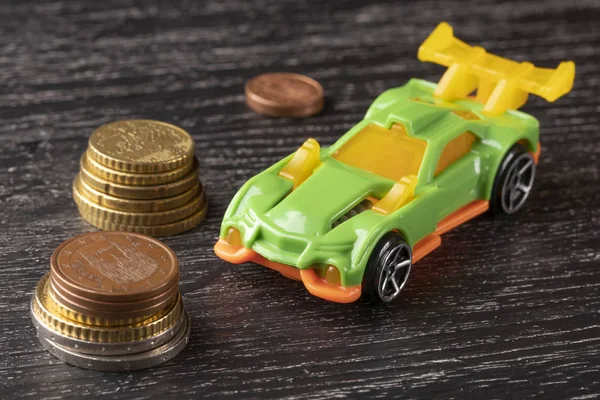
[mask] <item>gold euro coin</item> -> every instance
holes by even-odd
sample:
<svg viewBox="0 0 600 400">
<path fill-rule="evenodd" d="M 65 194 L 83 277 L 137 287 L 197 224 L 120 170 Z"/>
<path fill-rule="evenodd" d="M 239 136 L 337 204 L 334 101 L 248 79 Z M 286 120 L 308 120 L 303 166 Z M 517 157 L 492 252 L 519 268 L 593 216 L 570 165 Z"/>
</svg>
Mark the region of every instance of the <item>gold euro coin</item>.
<svg viewBox="0 0 600 400">
<path fill-rule="evenodd" d="M 33 296 L 31 307 L 32 312 L 51 329 L 57 332 L 74 338 L 86 340 L 92 342 L 104 342 L 108 343 L 117 342 L 122 342 L 143 339 L 157 334 L 170 327 L 176 323 L 183 313 L 183 303 L 179 295 L 174 303 L 168 307 L 168 311 L 161 317 L 151 322 L 144 324 L 139 323 L 117 327 L 103 327 L 93 326 L 74 321 L 57 314 L 51 312 L 48 306 L 48 274 L 38 284 L 35 295 Z"/>
<path fill-rule="evenodd" d="M 92 133 L 89 140 L 88 155 L 106 167 L 121 171 L 139 173 L 152 173 L 172 170 L 190 163 L 194 155 L 194 142 L 191 136 L 184 130 L 173 125 L 157 121 L 147 120 L 125 120 L 109 123 L 101 126 Z"/>
<path fill-rule="evenodd" d="M 193 167 L 198 165 L 196 160 L 178 168 L 163 172 L 149 173 L 134 173 L 115 170 L 107 167 L 98 162 L 93 157 L 87 156 L 85 152 L 80 163 L 85 165 L 88 170 L 95 175 L 103 179 L 120 184 L 137 186 L 158 185 L 175 181 L 189 173 Z"/>
<path fill-rule="evenodd" d="M 205 218 L 207 211 L 207 202 L 205 194 L 203 192 L 200 196 L 202 199 L 202 204 L 196 212 L 189 216 L 181 220 L 167 224 L 150 226 L 148 225 L 144 226 L 128 225 L 116 223 L 115 222 L 99 218 L 97 215 L 93 215 L 81 213 L 82 217 L 90 224 L 100 229 L 107 231 L 118 231 L 133 232 L 155 237 L 161 237 L 175 235 L 189 230 L 195 227 Z"/>
<path fill-rule="evenodd" d="M 174 209 L 155 212 L 135 212 L 116 210 L 101 205 L 85 197 L 74 184 L 73 189 L 73 196 L 82 216 L 97 219 L 108 221 L 116 224 L 131 225 L 150 225 L 148 226 L 167 224 L 180 220 L 189 216 L 198 210 L 203 204 L 203 196 L 198 196 L 191 201 L 181 206 Z"/>
<path fill-rule="evenodd" d="M 182 193 L 190 189 L 198 182 L 199 174 L 197 164 L 187 175 L 176 181 L 159 185 L 141 186 L 137 186 L 125 185 L 109 181 L 97 176 L 87 168 L 84 157 L 80 161 L 80 172 L 81 180 L 93 188 L 101 192 L 114 196 L 129 199 L 153 199 L 171 197 Z"/>
<path fill-rule="evenodd" d="M 89 199 L 98 204 L 106 207 L 123 211 L 140 212 L 155 212 L 169 210 L 179 207 L 191 201 L 202 189 L 201 185 L 199 181 L 189 190 L 178 195 L 165 198 L 150 200 L 143 200 L 127 199 L 106 194 L 93 188 L 81 179 L 81 175 L 79 173 L 74 180 L 74 185 L 77 191 Z"/>
</svg>

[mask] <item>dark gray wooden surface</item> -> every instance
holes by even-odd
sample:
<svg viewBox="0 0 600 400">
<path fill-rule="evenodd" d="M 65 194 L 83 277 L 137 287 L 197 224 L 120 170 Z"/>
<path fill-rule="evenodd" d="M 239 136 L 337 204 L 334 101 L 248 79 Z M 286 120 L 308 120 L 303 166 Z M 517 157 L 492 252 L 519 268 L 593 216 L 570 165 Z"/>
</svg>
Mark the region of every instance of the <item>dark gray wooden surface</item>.
<svg viewBox="0 0 600 400">
<path fill-rule="evenodd" d="M 309 3 L 305 1 L 62 1 L 1 1 L 0 7 L 0 398 L 118 397 L 141 398 L 156 396 L 240 398 L 268 397 L 323 398 L 343 397 L 478 398 L 594 398 L 600 395 L 600 300 L 599 207 L 600 103 L 599 99 L 600 5 L 599 1 L 414 1 Z M 578 63 L 574 92 L 552 105 L 534 97 L 524 109 L 541 119 L 543 150 L 535 192 L 526 210 L 515 218 L 500 221 L 484 216 L 446 235 L 443 246 L 418 264 L 400 301 L 390 308 L 373 308 L 363 304 L 337 305 L 310 296 L 301 285 L 256 265 L 230 266 L 214 257 L 212 249 L 223 213 L 234 192 L 248 178 L 289 153 L 311 136 L 328 145 L 358 121 L 377 94 L 417 76 L 437 81 L 443 68 L 416 61 L 418 45 L 442 19 L 451 22 L 460 37 L 502 55 L 551 67 L 568 58 Z M 95 127 L 112 120 L 141 117 L 176 123 L 193 133 L 210 202 L 209 216 L 197 230 L 164 240 L 180 256 L 186 304 L 194 322 L 191 342 L 177 359 L 154 369 L 134 373 L 110 374 L 81 370 L 56 361 L 37 344 L 27 306 L 37 281 L 48 270 L 49 255 L 64 239 L 94 229 L 79 218 L 69 189 L 88 136 Z M 265 71 L 296 71 L 321 81 L 328 101 L 321 115 L 305 120 L 269 119 L 256 115 L 244 106 L 243 85 L 248 78 Z"/>
</svg>

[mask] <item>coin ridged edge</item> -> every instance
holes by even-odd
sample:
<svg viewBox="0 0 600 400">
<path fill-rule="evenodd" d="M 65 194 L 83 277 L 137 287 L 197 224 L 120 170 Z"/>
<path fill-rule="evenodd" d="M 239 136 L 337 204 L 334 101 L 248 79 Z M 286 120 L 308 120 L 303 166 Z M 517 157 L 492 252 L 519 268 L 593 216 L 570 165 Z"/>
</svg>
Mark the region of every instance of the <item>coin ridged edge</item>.
<svg viewBox="0 0 600 400">
<path fill-rule="evenodd" d="M 87 184 L 82 178 L 81 173 L 76 175 L 73 184 L 79 193 L 87 198 L 91 201 L 105 207 L 121 211 L 140 212 L 158 212 L 172 210 L 190 202 L 203 190 L 202 184 L 198 181 L 192 188 L 180 194 L 165 198 L 148 200 L 140 199 L 128 199 L 104 193 Z"/>
<path fill-rule="evenodd" d="M 201 195 L 204 197 L 203 206 L 191 215 L 181 220 L 169 224 L 148 226 L 137 226 L 118 224 L 92 216 L 86 215 L 80 212 L 82 218 L 92 225 L 100 229 L 107 231 L 121 231 L 137 233 L 155 237 L 160 237 L 176 235 L 192 229 L 198 225 L 205 218 L 208 207 L 208 202 L 204 193 Z"/>
<path fill-rule="evenodd" d="M 80 173 L 82 180 L 95 189 L 104 193 L 123 198 L 130 199 L 148 200 L 159 199 L 174 196 L 191 189 L 199 178 L 199 168 L 192 169 L 189 173 L 178 180 L 172 182 L 159 185 L 135 186 L 120 184 L 106 180 L 95 175 L 80 161 Z"/>
<path fill-rule="evenodd" d="M 142 321 L 166 308 L 176 300 L 178 296 L 178 284 L 179 274 L 177 274 L 177 279 L 174 284 L 155 296 L 138 300 L 131 302 L 120 302 L 117 300 L 109 302 L 90 299 L 73 292 L 66 288 L 63 283 L 56 279 L 57 274 L 52 273 L 48 282 L 47 299 L 47 303 L 58 303 L 72 310 L 82 313 L 97 313 L 98 316 L 104 317 L 108 315 L 119 316 L 123 318 L 135 315 L 140 316 Z M 50 308 L 54 304 L 45 304 Z M 113 305 L 115 310 L 110 310 Z M 95 310 L 94 307 L 100 307 Z M 142 306 L 138 307 L 141 302 Z"/>
<path fill-rule="evenodd" d="M 103 206 L 87 198 L 73 184 L 73 197 L 79 208 L 81 214 L 91 218 L 105 220 L 118 224 L 137 226 L 135 225 L 150 226 L 168 224 L 186 218 L 202 207 L 202 197 L 198 196 L 194 198 L 189 202 L 183 205 L 173 209 L 155 212 L 148 212 L 140 213 L 117 210 Z"/>
<path fill-rule="evenodd" d="M 49 297 L 46 305 L 51 313 L 58 314 L 68 319 L 87 325 L 102 327 L 116 327 L 140 324 L 147 324 L 155 321 L 164 316 L 169 309 L 162 310 L 152 315 L 139 318 L 110 318 L 95 316 L 79 312 L 68 307 L 55 298 L 52 292 L 48 293 Z"/>
<path fill-rule="evenodd" d="M 145 352 L 120 356 L 104 356 L 84 354 L 49 341 L 42 336 L 38 336 L 41 345 L 52 355 L 58 359 L 68 364 L 82 368 L 100 371 L 111 371 L 115 372 L 124 371 L 131 371 L 149 368 L 162 364 L 176 357 L 185 347 L 189 341 L 191 329 L 191 322 L 188 314 L 183 312 L 184 324 L 171 340 L 154 349 Z"/>
<path fill-rule="evenodd" d="M 112 122 L 101 126 L 94 131 L 90 137 L 88 145 L 88 155 L 106 167 L 126 172 L 139 173 L 151 173 L 168 171 L 183 166 L 191 161 L 194 156 L 195 150 L 195 144 L 194 140 L 188 132 L 183 129 L 172 124 L 159 121 L 158 120 L 128 120 Z M 191 145 L 188 153 L 171 160 L 156 162 L 138 162 L 119 160 L 105 154 L 94 146 L 92 142 L 92 138 L 96 132 L 107 125 L 113 124 L 126 121 L 129 122 L 143 122 L 166 126 L 170 128 L 181 132 L 188 136 L 191 142 Z"/>
<path fill-rule="evenodd" d="M 161 332 L 174 324 L 177 320 L 183 311 L 183 303 L 180 295 L 167 313 L 161 318 L 149 324 L 137 324 L 129 326 L 124 326 L 112 328 L 106 327 L 98 327 L 82 324 L 51 313 L 46 305 L 44 289 L 47 281 L 47 274 L 38 284 L 31 303 L 31 312 L 33 312 L 52 329 L 68 336 L 92 342 L 124 342 L 146 338 Z"/>
<path fill-rule="evenodd" d="M 139 370 L 153 367 L 169 361 L 178 355 L 186 346 L 189 341 L 191 329 L 191 322 L 188 314 L 183 312 L 184 324 L 180 330 L 171 340 L 154 349 L 144 352 L 120 356 L 104 356 L 84 354 L 60 345 L 51 342 L 42 336 L 37 336 L 41 344 L 52 356 L 68 364 L 82 368 L 100 371 L 110 371 L 114 372 Z"/>
<path fill-rule="evenodd" d="M 37 331 L 38 336 L 42 336 L 49 341 L 72 349 L 82 354 L 103 355 L 121 355 L 132 354 L 151 350 L 169 341 L 183 326 L 184 318 L 183 313 L 174 325 L 156 334 L 143 339 L 125 342 L 115 342 L 111 343 L 91 342 L 71 337 L 55 331 L 49 326 L 35 313 L 31 313 L 32 321 Z"/>
<path fill-rule="evenodd" d="M 80 162 L 85 165 L 90 172 L 99 177 L 108 181 L 123 185 L 142 186 L 155 186 L 173 182 L 185 176 L 193 169 L 198 167 L 199 163 L 196 157 L 193 157 L 190 162 L 180 167 L 167 171 L 151 173 L 136 173 L 114 170 L 98 162 L 92 157 L 88 156 L 86 151 L 82 156 Z"/>
</svg>

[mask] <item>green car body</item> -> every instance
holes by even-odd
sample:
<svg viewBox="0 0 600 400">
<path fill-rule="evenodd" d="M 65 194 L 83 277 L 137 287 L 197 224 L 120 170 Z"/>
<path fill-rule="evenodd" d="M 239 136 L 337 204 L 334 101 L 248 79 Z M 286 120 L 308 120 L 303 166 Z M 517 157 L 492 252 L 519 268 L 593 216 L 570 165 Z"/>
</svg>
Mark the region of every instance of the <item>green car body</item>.
<svg viewBox="0 0 600 400">
<path fill-rule="evenodd" d="M 381 237 L 391 231 L 398 231 L 411 247 L 431 234 L 442 219 L 464 206 L 476 200 L 489 200 L 496 172 L 505 155 L 518 141 L 534 154 L 539 148 L 539 123 L 534 117 L 518 111 L 507 111 L 501 116 L 490 116 L 481 112 L 483 104 L 469 99 L 445 101 L 433 96 L 436 84 L 414 78 L 404 86 L 386 91 L 373 102 L 363 119 L 331 146 L 320 150 L 321 163 L 307 180 L 292 191 L 293 182 L 279 175 L 279 171 L 289 162 L 293 154 L 252 178 L 238 191 L 227 210 L 222 223 L 220 237 L 225 239 L 231 227 L 239 230 L 243 246 L 251 249 L 268 260 L 301 269 L 332 265 L 340 271 L 341 285 L 347 287 L 361 284 L 370 254 Z M 366 210 L 336 225 L 336 222 L 369 196 L 380 199 L 386 195 L 396 181 L 344 163 L 331 156 L 341 147 L 371 123 L 388 129 L 397 122 L 404 127 L 408 136 L 425 140 L 427 144 L 418 175 L 418 180 L 413 201 L 386 215 L 372 210 Z M 464 132 L 471 132 L 477 137 L 470 151 L 454 162 L 438 175 L 433 174 L 445 145 Z M 473 119 L 463 118 L 456 111 L 473 113 L 480 118 Z"/>
</svg>

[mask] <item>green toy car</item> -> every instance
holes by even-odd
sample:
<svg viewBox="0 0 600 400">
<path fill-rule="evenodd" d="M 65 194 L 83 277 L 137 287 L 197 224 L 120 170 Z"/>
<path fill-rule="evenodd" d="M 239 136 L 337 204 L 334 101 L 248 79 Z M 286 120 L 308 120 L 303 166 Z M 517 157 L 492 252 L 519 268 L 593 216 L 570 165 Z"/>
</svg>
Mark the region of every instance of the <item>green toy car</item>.
<svg viewBox="0 0 600 400">
<path fill-rule="evenodd" d="M 412 265 L 441 244 L 441 234 L 488 210 L 496 214 L 512 214 L 522 208 L 532 189 L 540 150 L 538 121 L 534 117 L 515 110 L 525 103 L 528 94 L 533 93 L 552 101 L 570 91 L 574 77 L 574 63 L 562 62 L 556 70 L 538 68 L 529 63 L 519 63 L 488 54 L 481 48 L 469 46 L 455 38 L 449 25 L 441 23 L 419 49 L 419 59 L 446 65 L 448 70 L 438 84 L 416 79 L 401 87 L 386 91 L 373 102 L 363 119 L 329 148 L 321 148 L 315 139 L 309 139 L 296 152 L 249 180 L 235 196 L 225 214 L 215 252 L 221 258 L 233 263 L 254 262 L 276 270 L 289 278 L 301 280 L 311 293 L 327 300 L 344 303 L 355 301 L 362 296 L 374 303 L 389 303 L 397 297 L 407 280 Z"/>
</svg>

